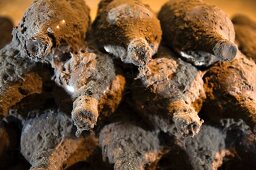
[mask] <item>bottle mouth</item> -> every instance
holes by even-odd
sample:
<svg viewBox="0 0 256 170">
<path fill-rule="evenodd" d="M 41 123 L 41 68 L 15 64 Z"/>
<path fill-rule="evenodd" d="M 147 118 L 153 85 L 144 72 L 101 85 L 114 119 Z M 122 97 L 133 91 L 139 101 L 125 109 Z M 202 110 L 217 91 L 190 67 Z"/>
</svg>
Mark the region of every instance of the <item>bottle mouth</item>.
<svg viewBox="0 0 256 170">
<path fill-rule="evenodd" d="M 85 110 L 81 110 L 80 112 L 74 113 L 72 115 L 73 122 L 77 128 L 77 132 L 76 133 L 78 137 L 83 131 L 87 131 L 93 129 L 96 123 L 97 119 L 93 117 L 93 113 L 89 111 Z"/>
<path fill-rule="evenodd" d="M 139 38 L 131 41 L 128 47 L 128 56 L 127 56 L 131 61 L 134 65 L 141 66 L 146 65 L 152 57 L 153 53 L 153 50 L 145 39 L 141 38 Z"/>
<path fill-rule="evenodd" d="M 229 41 L 225 40 L 223 41 L 221 41 L 216 44 L 213 50 L 214 55 L 224 61 L 229 61 L 233 60 L 236 56 L 238 51 L 237 46 L 233 43 Z"/>
<path fill-rule="evenodd" d="M 29 55 L 38 58 L 43 58 L 47 57 L 50 53 L 50 51 L 52 47 L 52 43 L 50 39 L 51 38 L 46 37 L 42 38 L 44 37 L 35 36 L 26 41 L 26 48 Z"/>
<path fill-rule="evenodd" d="M 90 97 L 84 96 L 80 96 L 74 101 L 73 106 L 73 110 L 71 114 L 72 115 L 72 119 L 77 128 L 77 134 L 81 133 L 83 131 L 87 131 L 93 129 L 96 124 L 98 117 L 98 101 L 95 99 Z"/>
<path fill-rule="evenodd" d="M 186 137 L 190 136 L 192 137 L 199 133 L 199 132 L 204 121 L 200 119 L 196 113 L 190 112 L 192 113 L 182 112 L 184 113 L 180 112 L 177 115 L 176 113 L 173 117 L 173 120 L 177 129 L 179 135 L 183 136 L 181 137 Z"/>
</svg>

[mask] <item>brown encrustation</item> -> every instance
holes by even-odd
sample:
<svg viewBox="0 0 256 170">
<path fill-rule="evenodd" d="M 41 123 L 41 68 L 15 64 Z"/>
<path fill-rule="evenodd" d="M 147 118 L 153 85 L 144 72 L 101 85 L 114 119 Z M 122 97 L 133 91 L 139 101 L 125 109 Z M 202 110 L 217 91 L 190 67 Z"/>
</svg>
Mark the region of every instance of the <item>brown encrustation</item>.
<svg viewBox="0 0 256 170">
<path fill-rule="evenodd" d="M 99 116 L 99 112 L 103 111 L 105 115 L 108 115 L 116 109 L 121 99 L 125 84 L 125 80 L 120 73 L 116 74 L 117 70 L 114 65 L 113 60 L 107 55 L 94 50 L 91 43 L 86 44 L 85 38 L 90 25 L 89 9 L 83 0 L 73 1 L 63 0 L 59 1 L 43 0 L 34 1 L 19 24 L 13 31 L 13 39 L 11 43 L 0 52 L 3 60 L 3 71 L 2 75 L 4 83 L 10 79 L 15 85 L 14 89 L 7 83 L 0 87 L 7 90 L 3 96 L 10 98 L 12 103 L 5 102 L 7 106 L 4 106 L 5 113 L 9 106 L 16 103 L 26 96 L 20 95 L 17 91 L 17 86 L 21 86 L 21 90 L 26 92 L 27 96 L 33 93 L 38 93 L 40 84 L 38 78 L 33 75 L 33 81 L 24 81 L 24 77 L 31 72 L 31 67 L 37 63 L 45 63 L 51 65 L 54 70 L 54 80 L 70 94 L 74 101 L 72 115 L 73 120 L 78 129 L 78 135 L 81 131 L 92 129 L 95 125 Z M 103 109 L 99 111 L 98 108 L 108 108 L 108 112 Z M 16 96 L 14 101 L 10 96 Z M 21 84 L 16 85 L 20 80 Z M 39 87 L 35 87 L 32 85 L 38 85 Z M 112 100 L 108 101 L 111 97 Z"/>
<path fill-rule="evenodd" d="M 33 170 L 58 170 L 65 169 L 74 164 L 81 161 L 88 159 L 93 153 L 97 146 L 97 138 L 92 134 L 85 135 L 78 138 L 76 137 L 72 121 L 68 116 L 63 113 L 60 113 L 53 110 L 47 110 L 40 113 L 39 117 L 25 121 L 21 136 L 21 152 L 25 158 L 29 161 L 32 166 L 30 169 Z"/>
<path fill-rule="evenodd" d="M 104 117 L 106 117 L 115 111 L 119 103 L 120 103 L 125 86 L 125 79 L 115 66 L 112 58 L 108 55 L 94 50 L 86 49 L 76 54 L 70 53 L 70 57 L 63 61 L 55 59 L 52 64 L 55 70 L 55 81 L 67 91 L 72 97 L 74 101 L 73 105 L 72 118 L 78 130 L 77 131 L 78 134 L 84 130 L 88 130 L 92 129 L 96 125 L 98 117 L 101 115 Z"/>
<path fill-rule="evenodd" d="M 107 125 L 103 128 L 100 133 L 99 140 L 104 160 L 108 160 L 110 163 L 114 164 L 114 170 L 143 170 L 147 164 L 150 164 L 158 159 L 161 152 L 161 148 L 159 140 L 154 132 L 147 131 L 131 123 L 123 122 L 118 122 Z"/>
<path fill-rule="evenodd" d="M 28 96 L 33 94 L 37 94 L 42 92 L 42 87 L 43 81 L 41 76 L 38 71 L 41 68 L 36 68 L 36 64 L 28 59 L 20 58 L 19 51 L 13 48 L 11 44 L 0 50 L 0 115 L 6 117 L 8 114 L 9 109 L 24 98 Z"/>
<path fill-rule="evenodd" d="M 181 60 L 167 48 L 161 47 L 158 52 L 157 56 L 148 63 L 145 67 L 141 67 L 137 82 L 133 85 L 133 96 L 137 109 L 146 116 L 157 114 L 161 115 L 167 119 L 166 122 L 169 123 L 174 122 L 178 131 L 181 136 L 186 136 L 191 135 L 193 136 L 199 132 L 202 122 L 198 116 L 198 112 L 200 109 L 205 96 L 203 88 L 203 78 L 202 80 L 203 73 L 192 65 Z"/>
<path fill-rule="evenodd" d="M 93 31 L 97 40 L 99 48 L 105 48 L 105 51 L 113 55 L 121 60 L 126 63 L 131 63 L 137 66 L 145 65 L 152 57 L 156 53 L 161 40 L 162 33 L 160 23 L 156 16 L 149 7 L 138 0 L 102 0 L 99 5 L 98 13 L 96 18 L 93 24 Z"/>
<path fill-rule="evenodd" d="M 188 1 L 184 0 L 173 0 L 167 2 L 161 9 L 159 13 L 158 17 L 160 21 L 163 32 L 163 38 L 167 46 L 171 48 L 177 52 L 180 56 L 196 66 L 201 67 L 207 67 L 218 61 L 222 61 L 231 60 L 236 56 L 237 51 L 237 47 L 234 42 L 235 40 L 235 33 L 233 25 L 227 14 L 223 11 L 215 6 L 207 4 L 202 0 L 192 0 Z"/>
<path fill-rule="evenodd" d="M 205 85 L 204 85 L 207 98 L 204 104 L 203 109 L 203 115 L 207 120 L 212 121 L 217 121 L 223 118 L 232 118 L 241 119 L 245 121 L 251 128 L 255 130 L 256 116 L 256 82 L 256 66 L 254 61 L 246 57 L 241 53 L 239 53 L 238 57 L 231 62 L 222 62 L 218 63 L 210 68 L 205 75 L 204 78 Z"/>
</svg>

